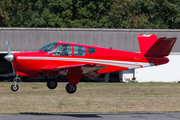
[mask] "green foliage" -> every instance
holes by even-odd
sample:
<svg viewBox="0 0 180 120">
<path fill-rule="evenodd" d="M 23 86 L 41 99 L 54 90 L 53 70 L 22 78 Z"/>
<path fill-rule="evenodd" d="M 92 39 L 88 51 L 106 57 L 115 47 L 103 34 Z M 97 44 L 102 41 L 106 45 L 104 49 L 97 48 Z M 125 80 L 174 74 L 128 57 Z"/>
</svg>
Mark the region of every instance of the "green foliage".
<svg viewBox="0 0 180 120">
<path fill-rule="evenodd" d="M 180 1 L 178 0 L 117 0 L 59 0 L 0 0 L 0 27 L 56 27 L 61 28 L 65 27 L 72 28 L 137 28 L 144 29 L 142 28 L 150 29 L 148 28 L 155 29 L 180 29 Z"/>
<path fill-rule="evenodd" d="M 142 6 L 143 9 L 142 9 L 144 13 L 146 13 L 149 17 L 149 22 L 153 23 L 152 24 L 151 28 L 178 28 L 174 23 L 180 22 L 176 19 L 180 18 L 178 16 L 180 13 L 180 8 L 179 10 L 180 2 L 180 1 L 176 0 L 163 0 L 155 1 L 151 0 L 151 1 L 143 3 Z"/>
<path fill-rule="evenodd" d="M 10 13 L 11 0 L 2 0 L 4 1 L 0 1 L 0 26 L 5 27 L 6 26 L 10 27 L 11 26 L 9 22 L 10 22 L 9 13 L 10 15 L 9 11 Z"/>
</svg>

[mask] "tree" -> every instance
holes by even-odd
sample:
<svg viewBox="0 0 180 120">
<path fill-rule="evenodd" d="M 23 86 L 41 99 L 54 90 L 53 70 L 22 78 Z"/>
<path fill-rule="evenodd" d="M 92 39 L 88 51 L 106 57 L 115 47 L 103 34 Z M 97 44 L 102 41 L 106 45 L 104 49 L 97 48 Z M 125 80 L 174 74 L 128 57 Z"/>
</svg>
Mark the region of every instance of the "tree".
<svg viewBox="0 0 180 120">
<path fill-rule="evenodd" d="M 75 28 L 135 28 L 143 28 L 150 29 L 148 28 L 155 29 L 157 28 L 162 29 L 168 29 L 168 28 L 172 29 L 176 28 L 176 29 L 180 28 L 180 1 L 178 0 L 117 0 L 59 0 L 2 0 L 0 3 L 0 26 L 3 27 L 57 27 L 64 28 L 62 27 Z"/>
<path fill-rule="evenodd" d="M 2 0 L 4 1 L 0 1 L 0 26 L 3 27 L 7 27 L 5 26 L 10 27 L 11 25 L 10 24 L 10 20 L 9 15 L 11 4 L 11 0 Z"/>
<path fill-rule="evenodd" d="M 176 0 L 157 0 L 159 1 L 153 0 L 148 0 L 145 2 L 146 1 L 141 1 L 141 12 L 149 16 L 149 17 L 148 21 L 152 24 L 150 24 L 150 28 L 169 29 L 167 28 L 178 28 L 177 24 L 174 23 L 179 23 L 180 9 L 179 10 L 180 2 L 180 1 Z"/>
</svg>

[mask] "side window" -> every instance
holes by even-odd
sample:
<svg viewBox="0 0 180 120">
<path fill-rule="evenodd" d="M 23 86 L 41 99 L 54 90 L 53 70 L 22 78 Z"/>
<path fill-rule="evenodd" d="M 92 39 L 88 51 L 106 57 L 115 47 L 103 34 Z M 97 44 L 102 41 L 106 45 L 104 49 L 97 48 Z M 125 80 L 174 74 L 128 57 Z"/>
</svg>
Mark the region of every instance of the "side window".
<svg viewBox="0 0 180 120">
<path fill-rule="evenodd" d="M 88 53 L 91 54 L 95 52 L 96 51 L 95 48 L 88 48 Z"/>
<path fill-rule="evenodd" d="M 74 46 L 74 55 L 77 56 L 85 56 L 85 47 L 81 46 Z"/>
<path fill-rule="evenodd" d="M 52 54 L 54 55 L 67 56 L 71 56 L 72 54 L 72 49 L 71 45 L 60 45 L 58 46 L 57 46 L 55 50 L 54 50 Z"/>
</svg>

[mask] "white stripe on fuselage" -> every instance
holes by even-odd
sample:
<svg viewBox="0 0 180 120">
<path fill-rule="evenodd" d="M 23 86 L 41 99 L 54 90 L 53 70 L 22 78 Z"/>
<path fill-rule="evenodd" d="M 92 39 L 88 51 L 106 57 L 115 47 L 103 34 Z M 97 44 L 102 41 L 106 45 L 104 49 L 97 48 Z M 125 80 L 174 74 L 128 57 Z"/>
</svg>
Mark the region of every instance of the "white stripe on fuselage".
<svg viewBox="0 0 180 120">
<path fill-rule="evenodd" d="M 100 64 L 109 65 L 121 67 L 126 67 L 130 69 L 135 68 L 146 67 L 155 65 L 152 63 L 136 62 L 119 61 L 115 60 L 111 60 L 95 59 L 91 59 L 79 58 L 75 58 L 59 57 L 28 57 L 18 56 L 17 59 L 33 60 L 51 60 L 66 61 L 81 62 L 86 62 L 91 64 L 93 63 Z"/>
</svg>

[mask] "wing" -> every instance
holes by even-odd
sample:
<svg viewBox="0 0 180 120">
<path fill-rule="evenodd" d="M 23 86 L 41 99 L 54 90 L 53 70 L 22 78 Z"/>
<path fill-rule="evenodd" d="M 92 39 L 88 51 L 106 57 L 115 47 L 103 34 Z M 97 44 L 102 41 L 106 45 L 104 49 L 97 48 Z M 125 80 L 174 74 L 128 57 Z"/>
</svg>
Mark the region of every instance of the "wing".
<svg viewBox="0 0 180 120">
<path fill-rule="evenodd" d="M 91 79 L 94 79 L 100 75 L 98 72 L 99 71 L 100 71 L 106 68 L 105 66 L 90 64 L 80 64 L 76 65 L 72 65 L 60 66 L 54 65 L 52 66 L 48 66 L 41 68 L 42 73 L 45 74 L 51 74 L 58 75 L 56 74 L 63 75 L 67 75 L 67 73 L 79 74 L 83 74 Z"/>
</svg>

